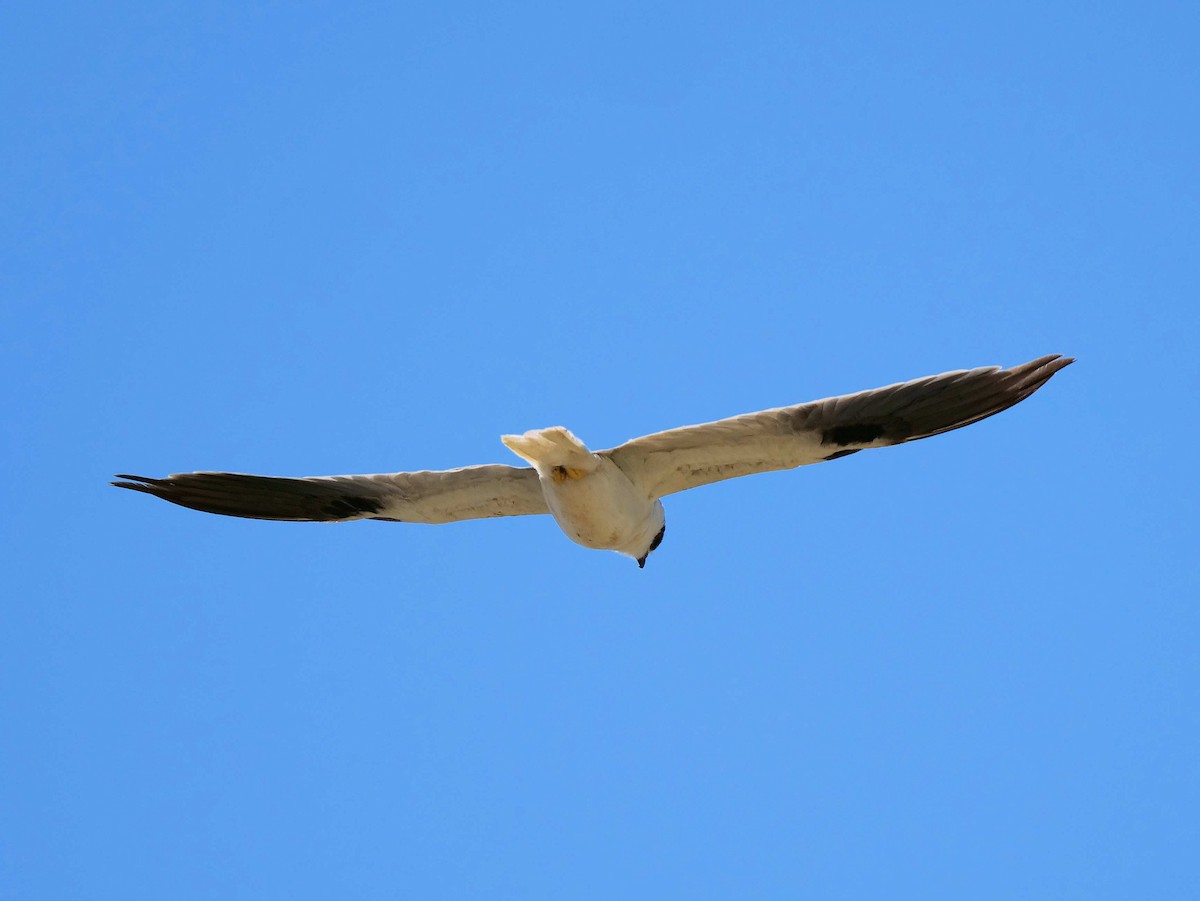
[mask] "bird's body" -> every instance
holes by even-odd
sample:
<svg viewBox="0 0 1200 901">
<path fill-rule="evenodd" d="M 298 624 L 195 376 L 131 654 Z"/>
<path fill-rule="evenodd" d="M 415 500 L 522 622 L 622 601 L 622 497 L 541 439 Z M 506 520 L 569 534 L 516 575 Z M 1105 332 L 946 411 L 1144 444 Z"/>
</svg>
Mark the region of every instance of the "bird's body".
<svg viewBox="0 0 1200 901">
<path fill-rule="evenodd" d="M 836 459 L 864 450 L 917 440 L 977 422 L 1025 399 L 1073 360 L 1053 354 L 1007 370 L 993 367 L 951 372 L 877 389 L 651 434 L 594 454 L 566 428 L 556 427 L 503 436 L 503 443 L 532 466 L 481 465 L 442 471 L 404 472 L 380 475 L 283 478 L 214 472 L 174 474 L 163 479 L 121 475 L 115 485 L 144 492 L 202 511 L 251 518 L 298 521 L 344 521 L 362 519 L 433 523 L 511 515 L 550 513 L 567 536 L 585 547 L 618 551 L 643 563 L 662 540 L 666 525 L 662 496 L 724 479 Z"/>
<path fill-rule="evenodd" d="M 635 483 L 606 455 L 592 453 L 564 427 L 555 427 L 501 437 L 508 448 L 534 466 L 550 513 L 567 536 L 577 543 L 593 549 L 614 550 L 644 561 L 650 542 L 665 525 L 665 516 L 661 502 Z"/>
</svg>

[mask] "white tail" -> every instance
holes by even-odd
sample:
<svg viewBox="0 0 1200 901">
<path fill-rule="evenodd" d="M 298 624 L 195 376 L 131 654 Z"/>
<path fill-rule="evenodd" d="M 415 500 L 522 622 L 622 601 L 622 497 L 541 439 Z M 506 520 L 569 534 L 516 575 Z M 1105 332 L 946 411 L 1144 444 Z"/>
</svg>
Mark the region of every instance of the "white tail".
<svg viewBox="0 0 1200 901">
<path fill-rule="evenodd" d="M 542 471 L 559 467 L 583 473 L 590 472 L 596 468 L 598 462 L 585 445 L 563 426 L 528 431 L 521 435 L 501 435 L 502 443 L 516 454 Z"/>
</svg>

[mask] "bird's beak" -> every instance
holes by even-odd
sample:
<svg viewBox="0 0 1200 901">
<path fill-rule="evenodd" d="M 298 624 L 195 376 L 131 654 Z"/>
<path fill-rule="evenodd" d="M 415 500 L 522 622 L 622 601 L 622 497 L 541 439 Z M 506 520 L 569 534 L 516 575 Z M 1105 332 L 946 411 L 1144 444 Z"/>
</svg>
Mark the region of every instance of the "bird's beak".
<svg viewBox="0 0 1200 901">
<path fill-rule="evenodd" d="M 640 569 L 644 568 L 646 560 L 648 555 L 642 557 L 637 559 L 638 564 Z"/>
</svg>

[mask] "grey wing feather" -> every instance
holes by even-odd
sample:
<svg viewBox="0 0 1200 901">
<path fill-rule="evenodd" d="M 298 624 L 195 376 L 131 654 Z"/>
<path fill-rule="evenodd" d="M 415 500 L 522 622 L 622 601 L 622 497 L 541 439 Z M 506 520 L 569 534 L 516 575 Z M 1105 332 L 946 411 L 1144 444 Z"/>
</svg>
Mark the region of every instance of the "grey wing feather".
<svg viewBox="0 0 1200 901">
<path fill-rule="evenodd" d="M 423 471 L 386 474 L 288 478 L 217 472 L 176 473 L 161 479 L 118 474 L 115 486 L 144 492 L 176 504 L 205 512 L 249 518 L 290 521 L 338 521 L 374 519 L 433 524 L 470 519 L 548 513 L 535 469 L 495 464 L 440 471 Z"/>
<path fill-rule="evenodd" d="M 831 460 L 863 450 L 918 440 L 971 424 L 1005 410 L 1031 395 L 1074 359 L 1051 354 L 1009 369 L 987 367 L 946 373 L 866 391 L 674 429 L 641 437 L 602 453 L 611 458 L 630 478 L 656 497 L 735 477 Z"/>
</svg>

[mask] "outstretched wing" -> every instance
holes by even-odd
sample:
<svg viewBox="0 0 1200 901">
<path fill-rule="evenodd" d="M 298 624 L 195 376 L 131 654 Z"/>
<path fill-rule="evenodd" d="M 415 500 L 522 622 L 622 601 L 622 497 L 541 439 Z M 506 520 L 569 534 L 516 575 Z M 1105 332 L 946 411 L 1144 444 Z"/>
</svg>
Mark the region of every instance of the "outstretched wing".
<svg viewBox="0 0 1200 901">
<path fill-rule="evenodd" d="M 286 478 L 215 472 L 173 474 L 161 479 L 118 474 L 115 486 L 144 492 L 176 504 L 209 513 L 259 519 L 293 521 L 340 521 L 372 519 L 435 524 L 470 519 L 548 513 L 535 469 L 502 465 L 482 465 L 442 471 L 424 471 L 371 475 Z"/>
<path fill-rule="evenodd" d="M 1052 354 L 1009 369 L 990 367 L 950 372 L 868 391 L 744 415 L 699 425 L 678 428 L 641 437 L 604 452 L 634 481 L 656 497 L 735 477 L 835 459 L 865 449 L 887 446 L 924 438 L 968 425 L 1000 412 L 1028 397 L 1074 359 Z"/>
</svg>

